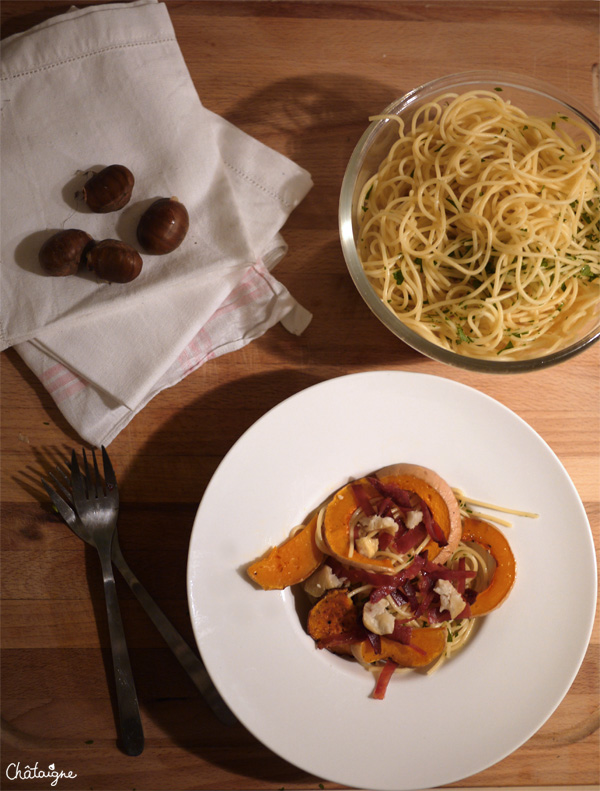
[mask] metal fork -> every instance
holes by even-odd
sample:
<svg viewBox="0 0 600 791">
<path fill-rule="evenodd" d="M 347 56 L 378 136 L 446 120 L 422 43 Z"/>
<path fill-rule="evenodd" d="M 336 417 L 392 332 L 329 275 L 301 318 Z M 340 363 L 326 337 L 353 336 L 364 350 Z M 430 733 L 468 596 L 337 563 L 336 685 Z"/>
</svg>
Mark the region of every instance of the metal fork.
<svg viewBox="0 0 600 791">
<path fill-rule="evenodd" d="M 89 542 L 97 549 L 102 569 L 116 689 L 119 725 L 122 748 L 127 755 L 140 755 L 144 747 L 144 738 L 137 696 L 121 617 L 111 559 L 113 538 L 115 533 L 119 506 L 119 498 L 114 472 L 106 451 L 102 448 L 103 463 L 106 488 L 102 486 L 96 456 L 93 450 L 94 476 L 89 468 L 84 449 L 83 453 L 85 480 L 80 471 L 75 450 L 72 454 L 71 467 L 71 482 L 75 509 L 81 521 L 87 527 Z"/>
<path fill-rule="evenodd" d="M 237 720 L 214 686 L 204 665 L 149 594 L 130 568 L 122 554 L 116 530 L 114 534 L 112 548 L 112 558 L 113 562 L 179 662 L 219 720 L 227 725 L 237 724 Z M 49 471 L 58 493 L 42 478 L 42 483 L 55 507 L 66 523 L 79 538 L 90 544 L 89 532 L 72 508 L 70 491 Z M 68 487 L 69 480 L 58 466 L 57 472 Z"/>
</svg>

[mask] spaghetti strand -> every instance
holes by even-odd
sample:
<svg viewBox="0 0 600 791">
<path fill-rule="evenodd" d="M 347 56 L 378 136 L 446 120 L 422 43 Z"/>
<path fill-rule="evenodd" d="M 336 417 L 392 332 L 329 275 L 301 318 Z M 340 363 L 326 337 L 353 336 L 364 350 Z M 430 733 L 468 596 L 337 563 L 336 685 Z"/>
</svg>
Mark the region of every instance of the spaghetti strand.
<svg viewBox="0 0 600 791">
<path fill-rule="evenodd" d="M 378 296 L 401 321 L 425 338 L 460 354 L 485 359 L 523 360 L 562 348 L 591 327 L 600 303 L 600 164 L 596 139 L 590 129 L 578 119 L 560 115 L 547 119 L 530 116 L 492 91 L 473 91 L 463 94 L 446 93 L 419 109 L 408 126 L 396 116 L 399 136 L 376 174 L 364 186 L 358 207 L 359 236 L 358 253 L 365 272 Z"/>
</svg>

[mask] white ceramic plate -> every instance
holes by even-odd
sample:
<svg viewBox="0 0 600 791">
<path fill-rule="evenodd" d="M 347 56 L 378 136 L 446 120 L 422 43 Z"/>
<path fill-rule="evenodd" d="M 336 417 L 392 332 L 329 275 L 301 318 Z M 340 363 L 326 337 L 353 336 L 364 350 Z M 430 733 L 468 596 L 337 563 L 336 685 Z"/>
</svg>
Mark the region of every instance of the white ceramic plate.
<svg viewBox="0 0 600 791">
<path fill-rule="evenodd" d="M 271 750 L 309 773 L 339 784 L 385 791 L 404 791 L 454 782 L 489 767 L 519 747 L 539 729 L 563 699 L 580 667 L 591 633 L 596 597 L 596 562 L 590 528 L 581 500 L 563 466 L 545 442 L 520 418 L 489 396 L 450 380 L 426 375 L 389 371 L 344 376 L 310 387 L 276 406 L 246 432 L 225 457 L 206 490 L 194 523 L 188 565 L 188 593 L 193 627 L 202 657 L 219 691 L 244 725 Z M 300 624 L 292 591 L 268 592 L 256 589 L 245 576 L 245 567 L 270 546 L 280 543 L 307 513 L 347 481 L 394 462 L 410 462 L 429 467 L 473 497 L 541 514 L 540 519 L 515 518 L 507 533 L 518 563 L 517 582 L 503 607 L 488 615 L 467 648 L 432 676 L 409 674 L 393 678 L 384 701 L 372 700 L 373 677 L 356 664 L 317 649 Z"/>
</svg>

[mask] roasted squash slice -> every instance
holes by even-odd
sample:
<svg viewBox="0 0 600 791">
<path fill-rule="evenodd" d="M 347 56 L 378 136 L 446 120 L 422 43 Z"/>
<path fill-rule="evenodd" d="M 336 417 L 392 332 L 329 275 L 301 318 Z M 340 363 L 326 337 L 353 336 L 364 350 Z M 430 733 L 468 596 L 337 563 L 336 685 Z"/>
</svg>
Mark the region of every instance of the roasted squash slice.
<svg viewBox="0 0 600 791">
<path fill-rule="evenodd" d="M 405 645 L 384 636 L 381 637 L 381 652 L 376 654 L 369 640 L 364 640 L 361 644 L 360 653 L 363 661 L 370 663 L 385 659 L 392 659 L 399 667 L 424 667 L 440 656 L 445 648 L 446 640 L 446 628 L 420 628 L 412 630 L 411 645 Z"/>
<path fill-rule="evenodd" d="M 344 589 L 335 589 L 327 592 L 311 609 L 308 615 L 307 630 L 319 647 L 326 647 L 333 653 L 351 654 L 352 635 L 356 634 L 354 641 L 359 642 L 357 627 L 359 626 L 358 612 L 352 600 Z M 347 634 L 350 638 L 346 642 L 336 643 L 335 637 Z"/>
<path fill-rule="evenodd" d="M 315 537 L 317 522 L 317 514 L 300 531 L 280 545 L 271 549 L 265 556 L 250 565 L 247 570 L 248 576 L 265 590 L 279 590 L 304 581 L 317 569 L 324 559 L 324 553 L 318 548 Z"/>
<path fill-rule="evenodd" d="M 427 468 L 413 464 L 403 463 L 388 466 L 377 471 L 376 476 L 384 483 L 393 483 L 399 487 L 416 493 L 430 508 L 432 515 L 444 534 L 448 543 L 443 547 L 431 540 L 427 548 L 429 559 L 441 564 L 445 563 L 455 551 L 461 538 L 462 528 L 459 505 L 449 484 L 435 472 Z"/>
<path fill-rule="evenodd" d="M 388 559 L 382 559 L 368 558 L 355 550 L 350 556 L 350 520 L 358 505 L 352 486 L 357 483 L 361 485 L 369 498 L 378 496 L 376 491 L 365 477 L 344 487 L 335 494 L 326 509 L 322 531 L 323 539 L 331 554 L 341 562 L 345 564 L 375 572 L 393 573 L 394 569 L 392 562 Z"/>
<path fill-rule="evenodd" d="M 463 522 L 462 538 L 463 542 L 475 542 L 490 553 L 497 564 L 491 581 L 487 588 L 478 594 L 476 600 L 471 606 L 471 616 L 477 616 L 484 615 L 502 604 L 510 592 L 514 584 L 516 576 L 516 562 L 509 544 L 502 532 L 485 521 L 467 517 Z"/>
</svg>

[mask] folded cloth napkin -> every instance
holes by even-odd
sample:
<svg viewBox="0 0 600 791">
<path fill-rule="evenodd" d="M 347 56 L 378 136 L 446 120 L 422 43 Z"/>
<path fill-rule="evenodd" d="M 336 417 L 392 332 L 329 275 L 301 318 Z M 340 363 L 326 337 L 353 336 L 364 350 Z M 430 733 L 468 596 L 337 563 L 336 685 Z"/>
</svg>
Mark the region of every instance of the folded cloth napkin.
<svg viewBox="0 0 600 791">
<path fill-rule="evenodd" d="M 107 445 L 155 394 L 176 383 L 207 360 L 245 345 L 279 321 L 290 331 L 300 335 L 312 318 L 270 273 L 288 249 L 279 231 L 312 186 L 309 173 L 202 106 L 180 51 L 166 7 L 155 0 L 73 9 L 3 42 L 0 78 L 2 87 L 1 146 L 3 185 L 1 200 L 2 240 L 2 312 L 0 320 L 0 348 L 14 347 L 52 395 L 64 415 L 86 442 Z M 176 196 L 188 209 L 191 227 L 182 245 L 168 256 L 145 256 L 141 275 L 129 284 L 106 284 L 90 273 L 55 279 L 42 273 L 36 256 L 43 241 L 61 228 L 81 228 L 96 239 L 115 238 L 136 245 L 135 231 L 139 217 L 154 198 Z M 76 196 L 90 171 L 114 163 L 125 164 L 136 177 L 131 202 L 119 212 L 94 215 Z"/>
</svg>

